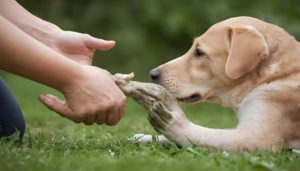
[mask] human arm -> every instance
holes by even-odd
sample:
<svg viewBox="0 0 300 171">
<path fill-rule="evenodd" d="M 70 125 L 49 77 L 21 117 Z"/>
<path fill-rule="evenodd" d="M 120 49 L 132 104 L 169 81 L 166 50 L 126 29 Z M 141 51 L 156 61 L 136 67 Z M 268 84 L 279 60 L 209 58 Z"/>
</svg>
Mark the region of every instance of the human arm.
<svg viewBox="0 0 300 171">
<path fill-rule="evenodd" d="M 95 122 L 99 124 L 105 123 L 109 125 L 116 124 L 123 116 L 125 104 L 125 97 L 114 83 L 110 74 L 106 71 L 99 68 L 85 65 L 81 65 L 67 58 L 32 38 L 2 16 L 0 16 L 0 68 L 7 71 L 30 79 L 49 86 L 62 92 L 67 101 L 63 101 L 51 95 L 41 96 L 42 102 L 49 108 L 55 111 L 64 117 L 66 117 L 76 122 L 83 122 L 86 124 L 91 124 Z"/>
<path fill-rule="evenodd" d="M 115 46 L 115 41 L 108 41 L 101 39 L 96 38 L 89 35 L 76 32 L 69 31 L 65 31 L 60 28 L 54 24 L 41 19 L 33 15 L 25 9 L 19 4 L 14 0 L 0 0 L 0 14 L 12 23 L 31 36 L 42 43 L 58 52 L 67 57 L 73 60 L 82 64 L 86 64 L 91 65 L 93 56 L 95 50 L 109 50 Z"/>
</svg>

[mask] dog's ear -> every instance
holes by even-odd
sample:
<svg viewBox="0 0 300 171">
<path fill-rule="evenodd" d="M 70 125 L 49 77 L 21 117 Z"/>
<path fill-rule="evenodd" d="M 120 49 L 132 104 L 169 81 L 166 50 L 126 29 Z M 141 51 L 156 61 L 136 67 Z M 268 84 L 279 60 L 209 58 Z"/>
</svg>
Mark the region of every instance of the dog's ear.
<svg viewBox="0 0 300 171">
<path fill-rule="evenodd" d="M 269 52 L 267 43 L 265 39 L 261 33 L 255 28 L 251 26 L 245 26 L 243 27 L 234 27 L 228 29 L 228 37 L 230 48 L 228 58 L 226 64 L 225 72 L 228 77 L 232 79 L 237 79 L 248 72 L 252 70 L 264 57 L 268 56 Z"/>
</svg>

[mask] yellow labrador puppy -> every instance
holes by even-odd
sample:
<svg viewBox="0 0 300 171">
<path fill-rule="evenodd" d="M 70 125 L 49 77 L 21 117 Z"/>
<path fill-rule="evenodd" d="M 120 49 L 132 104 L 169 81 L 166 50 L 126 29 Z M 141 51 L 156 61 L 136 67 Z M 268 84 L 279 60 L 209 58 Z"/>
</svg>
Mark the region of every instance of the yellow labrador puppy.
<svg viewBox="0 0 300 171">
<path fill-rule="evenodd" d="M 163 86 L 179 100 L 184 102 L 197 103 L 205 100 L 231 107 L 236 111 L 239 121 L 237 127 L 233 129 L 212 129 L 193 124 L 183 116 L 174 117 L 164 129 L 163 133 L 167 138 L 159 135 L 159 141 L 164 142 L 169 139 L 179 144 L 192 144 L 231 151 L 243 150 L 270 149 L 276 150 L 281 148 L 284 143 L 288 143 L 291 148 L 300 148 L 300 44 L 289 34 L 279 27 L 251 17 L 236 17 L 223 21 L 212 26 L 202 35 L 196 39 L 188 52 L 182 56 L 158 67 L 150 72 L 152 79 Z M 150 137 L 142 136 L 140 141 L 149 141 Z"/>
</svg>

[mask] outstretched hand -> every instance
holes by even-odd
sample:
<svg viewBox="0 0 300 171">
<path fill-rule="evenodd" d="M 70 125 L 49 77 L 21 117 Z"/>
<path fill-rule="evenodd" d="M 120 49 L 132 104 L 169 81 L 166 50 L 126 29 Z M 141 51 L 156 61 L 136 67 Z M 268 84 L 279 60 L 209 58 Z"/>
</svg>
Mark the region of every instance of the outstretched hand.
<svg viewBox="0 0 300 171">
<path fill-rule="evenodd" d="M 106 71 L 97 67 L 82 65 L 82 70 L 83 75 L 80 79 L 76 79 L 70 84 L 65 87 L 60 91 L 65 95 L 66 100 L 64 101 L 50 94 L 46 95 L 40 95 L 39 97 L 40 101 L 46 105 L 49 109 L 54 111 L 62 116 L 67 118 L 77 123 L 83 122 L 87 125 L 90 125 L 94 123 L 101 124 L 114 125 L 118 123 L 123 116 L 125 109 L 125 101 L 126 97 L 114 82 L 111 75 Z"/>
<path fill-rule="evenodd" d="M 81 64 L 90 65 L 92 64 L 93 57 L 95 50 L 99 50 L 104 51 L 112 49 L 115 45 L 115 41 L 109 41 L 101 39 L 96 38 L 89 35 L 76 32 L 68 31 L 60 31 L 55 34 L 50 46 L 52 48 L 63 55 Z"/>
</svg>

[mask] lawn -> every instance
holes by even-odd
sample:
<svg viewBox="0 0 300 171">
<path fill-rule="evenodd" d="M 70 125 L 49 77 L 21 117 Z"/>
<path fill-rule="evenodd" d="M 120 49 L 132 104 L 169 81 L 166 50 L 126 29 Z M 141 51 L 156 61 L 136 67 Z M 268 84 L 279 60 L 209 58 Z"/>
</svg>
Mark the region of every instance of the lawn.
<svg viewBox="0 0 300 171">
<path fill-rule="evenodd" d="M 193 170 L 238 171 L 257 170 L 261 171 L 276 170 L 295 171 L 300 170 L 300 156 L 287 149 L 274 153 L 270 151 L 259 151 L 252 153 L 247 152 L 233 153 L 228 153 L 220 151 L 211 151 L 205 148 L 199 149 L 195 147 L 178 147 L 174 145 L 166 146 L 162 146 L 156 143 L 148 144 L 141 144 L 129 141 L 126 139 L 136 133 L 155 133 L 146 118 L 147 115 L 144 109 L 139 106 L 132 100 L 128 98 L 125 118 L 115 127 L 92 125 L 94 126 L 86 126 L 82 124 L 75 124 L 46 109 L 37 99 L 37 95 L 41 93 L 56 92 L 50 89 L 22 78 L 10 75 L 5 75 L 5 79 L 10 87 L 14 92 L 25 114 L 27 129 L 22 144 L 16 144 L 12 142 L 6 142 L 0 141 L 0 170 L 7 171 L 13 170 L 20 171 L 27 170 L 25 171 L 70 170 L 78 171 L 95 170 L 120 170 L 124 171 L 139 170 L 170 170 L 174 171 L 179 170 Z M 233 112 L 229 109 L 207 103 L 199 105 L 183 105 L 184 110 L 190 119 L 199 124 L 210 127 L 220 127 L 222 128 L 233 127 L 237 122 Z"/>
</svg>

